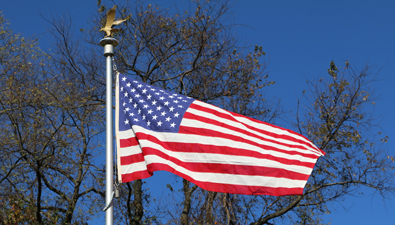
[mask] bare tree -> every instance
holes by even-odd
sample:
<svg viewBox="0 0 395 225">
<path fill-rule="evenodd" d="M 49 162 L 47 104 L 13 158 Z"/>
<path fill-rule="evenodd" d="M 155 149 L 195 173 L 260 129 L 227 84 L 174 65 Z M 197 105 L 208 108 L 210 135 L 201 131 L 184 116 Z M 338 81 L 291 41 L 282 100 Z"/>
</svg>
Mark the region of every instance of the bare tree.
<svg viewBox="0 0 395 225">
<path fill-rule="evenodd" d="M 95 202 L 100 199 L 102 194 L 99 181 L 94 177 L 97 169 L 92 162 L 93 156 L 102 145 L 97 144 L 98 136 L 103 130 L 102 117 L 103 106 L 93 99 L 92 94 L 94 87 L 88 88 L 87 86 L 73 70 L 68 70 L 72 65 L 63 62 L 61 52 L 52 57 L 39 50 L 36 41 L 22 38 L 18 35 L 14 35 L 11 30 L 3 27 L 7 37 L 2 40 L 7 48 L 2 52 L 1 75 L 2 97 L 0 101 L 0 117 L 2 121 L 1 137 L 3 137 L 1 144 L 2 154 L 6 157 L 2 160 L 1 187 L 1 193 L 5 210 L 2 215 L 4 223 L 32 222 L 39 224 L 49 223 L 53 224 L 58 223 L 67 224 L 86 221 L 98 208 Z M 33 213 L 27 215 L 23 212 L 26 208 Z M 20 209 L 19 213 L 12 212 L 16 206 Z M 83 209 L 79 213 L 76 209 Z"/>
</svg>

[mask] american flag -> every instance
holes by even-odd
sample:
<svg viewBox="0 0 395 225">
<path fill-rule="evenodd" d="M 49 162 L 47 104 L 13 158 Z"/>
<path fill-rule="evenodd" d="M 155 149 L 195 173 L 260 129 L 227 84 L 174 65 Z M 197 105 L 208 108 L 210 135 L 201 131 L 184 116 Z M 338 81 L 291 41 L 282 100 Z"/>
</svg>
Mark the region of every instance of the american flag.
<svg viewBox="0 0 395 225">
<path fill-rule="evenodd" d="M 311 173 L 318 158 L 325 153 L 316 147 L 313 143 L 303 136 L 292 131 L 221 109 L 221 108 L 178 94 L 172 93 L 133 79 L 121 74 L 117 76 L 116 89 L 116 128 L 118 173 L 120 182 L 127 182 L 152 176 L 154 171 L 163 170 L 168 171 L 186 179 L 209 191 L 237 194 L 258 195 L 271 195 L 278 196 L 303 194 L 303 189 Z"/>
</svg>

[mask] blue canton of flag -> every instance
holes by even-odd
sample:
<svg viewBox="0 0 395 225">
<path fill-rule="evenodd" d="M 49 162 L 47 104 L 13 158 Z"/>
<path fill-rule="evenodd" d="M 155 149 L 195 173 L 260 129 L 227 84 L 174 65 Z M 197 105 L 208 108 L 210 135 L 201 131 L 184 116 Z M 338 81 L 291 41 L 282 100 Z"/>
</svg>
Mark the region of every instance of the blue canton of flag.
<svg viewBox="0 0 395 225">
<path fill-rule="evenodd" d="M 120 75 L 119 86 L 120 90 L 119 107 L 119 130 L 122 131 L 131 129 L 134 124 L 154 131 L 165 132 L 178 132 L 180 124 L 185 112 L 194 100 L 194 99 L 167 91 L 161 89 L 132 79 L 124 75 Z"/>
</svg>

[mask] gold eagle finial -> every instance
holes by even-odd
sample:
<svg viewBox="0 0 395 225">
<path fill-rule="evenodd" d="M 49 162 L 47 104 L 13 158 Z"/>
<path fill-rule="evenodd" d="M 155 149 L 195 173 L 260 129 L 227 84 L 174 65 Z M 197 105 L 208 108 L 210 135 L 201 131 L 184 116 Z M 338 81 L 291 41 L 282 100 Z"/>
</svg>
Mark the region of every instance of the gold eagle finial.
<svg viewBox="0 0 395 225">
<path fill-rule="evenodd" d="M 119 29 L 115 28 L 113 28 L 113 26 L 118 25 L 124 22 L 129 19 L 130 19 L 130 16 L 123 20 L 119 20 L 115 21 L 116 5 L 114 5 L 107 13 L 107 17 L 106 24 L 99 30 L 106 32 L 107 35 L 104 37 L 112 37 L 112 36 L 114 33 L 119 31 Z"/>
</svg>

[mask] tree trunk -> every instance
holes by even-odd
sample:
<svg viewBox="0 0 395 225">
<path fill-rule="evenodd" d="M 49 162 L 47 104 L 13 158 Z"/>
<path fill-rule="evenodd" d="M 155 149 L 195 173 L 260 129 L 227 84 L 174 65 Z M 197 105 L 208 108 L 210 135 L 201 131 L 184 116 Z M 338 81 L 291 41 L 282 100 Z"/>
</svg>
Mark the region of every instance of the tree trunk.
<svg viewBox="0 0 395 225">
<path fill-rule="evenodd" d="M 214 200 L 217 194 L 217 192 L 214 192 L 208 191 L 208 195 L 206 205 L 206 210 L 205 208 L 206 214 L 206 224 L 209 225 L 213 225 L 214 223 L 214 219 L 212 210 Z"/>
<path fill-rule="evenodd" d="M 190 187 L 189 186 L 190 182 L 184 179 L 183 180 L 183 189 L 185 198 L 184 199 L 184 207 L 181 216 L 181 224 L 184 225 L 188 225 L 189 223 L 189 214 L 191 206 L 191 200 L 192 192 Z"/>
<path fill-rule="evenodd" d="M 130 200 L 130 193 L 132 193 L 133 191 L 134 199 L 132 204 L 132 208 L 128 202 L 128 208 L 129 224 L 132 225 L 139 225 L 143 217 L 144 213 L 143 209 L 142 196 L 142 181 L 139 179 L 133 182 L 132 186 L 131 188 L 128 182 L 129 193 L 129 197 L 128 200 Z M 132 188 L 133 190 L 130 189 Z"/>
<path fill-rule="evenodd" d="M 42 217 L 40 211 L 41 213 L 41 199 L 42 189 L 41 176 L 39 172 L 37 170 L 36 172 L 37 179 L 38 185 L 37 195 L 36 206 L 37 204 L 36 213 L 36 219 L 38 224 L 42 224 Z M 39 170 L 39 167 L 36 169 Z"/>
</svg>

